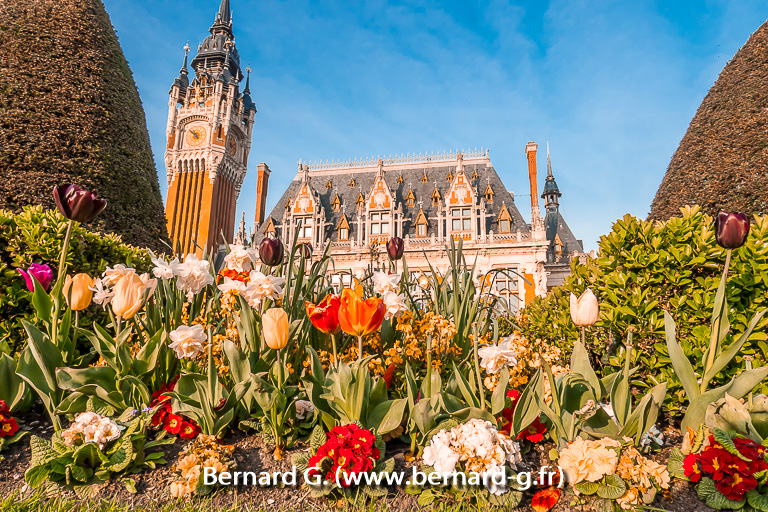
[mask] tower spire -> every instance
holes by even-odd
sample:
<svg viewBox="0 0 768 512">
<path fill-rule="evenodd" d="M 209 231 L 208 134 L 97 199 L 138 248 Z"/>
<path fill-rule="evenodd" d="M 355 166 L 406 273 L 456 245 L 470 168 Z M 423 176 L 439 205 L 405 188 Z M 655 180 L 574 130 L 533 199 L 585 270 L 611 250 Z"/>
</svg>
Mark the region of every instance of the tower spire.
<svg viewBox="0 0 768 512">
<path fill-rule="evenodd" d="M 217 14 L 216 21 L 218 23 L 226 24 L 230 24 L 231 20 L 230 1 L 228 0 L 222 0 L 220 6 L 219 10 Z"/>
<path fill-rule="evenodd" d="M 250 94 L 250 83 L 249 85 L 250 78 L 250 74 L 252 70 L 249 64 L 247 68 L 246 67 L 247 77 L 245 87 L 243 91 L 244 94 Z"/>
<path fill-rule="evenodd" d="M 553 177 L 550 156 L 549 143 L 547 138 L 547 177 Z"/>
<path fill-rule="evenodd" d="M 185 51 L 185 55 L 182 67 L 180 70 L 180 74 L 184 75 L 188 75 L 188 69 L 187 71 L 188 63 L 188 54 L 191 48 L 190 47 L 188 41 L 187 43 L 183 48 Z"/>
</svg>

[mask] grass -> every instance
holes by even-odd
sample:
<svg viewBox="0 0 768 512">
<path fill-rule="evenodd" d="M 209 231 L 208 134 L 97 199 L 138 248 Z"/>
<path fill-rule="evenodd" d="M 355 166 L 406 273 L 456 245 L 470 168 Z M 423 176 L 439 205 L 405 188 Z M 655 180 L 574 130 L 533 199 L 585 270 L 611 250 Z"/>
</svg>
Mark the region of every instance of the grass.
<svg viewBox="0 0 768 512">
<path fill-rule="evenodd" d="M 330 508 L 324 504 L 312 503 L 301 509 L 289 508 L 278 508 L 269 505 L 259 506 L 247 504 L 224 506 L 212 503 L 211 499 L 202 499 L 178 502 L 171 500 L 164 503 L 150 506 L 103 500 L 80 500 L 73 497 L 46 497 L 38 493 L 22 497 L 18 491 L 14 492 L 0 500 L 0 512 L 66 512 L 70 511 L 87 512 L 208 512 L 212 510 L 219 512 L 291 512 L 298 510 L 316 512 L 333 510 L 337 512 L 386 512 L 393 509 L 387 502 L 370 503 L 364 506 L 352 506 L 348 505 L 336 508 Z M 480 509 L 467 504 L 443 504 L 423 508 L 413 509 L 434 512 L 475 512 Z"/>
</svg>

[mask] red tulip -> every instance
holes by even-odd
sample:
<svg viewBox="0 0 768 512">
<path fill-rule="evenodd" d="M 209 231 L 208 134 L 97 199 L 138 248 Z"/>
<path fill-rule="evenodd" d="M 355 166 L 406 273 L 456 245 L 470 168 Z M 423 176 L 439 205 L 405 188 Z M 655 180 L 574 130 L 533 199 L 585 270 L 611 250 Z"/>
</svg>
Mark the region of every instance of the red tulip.
<svg viewBox="0 0 768 512">
<path fill-rule="evenodd" d="M 277 266 L 282 262 L 284 253 L 283 243 L 277 238 L 269 238 L 269 237 L 262 240 L 259 249 L 259 256 L 262 262 L 263 263 L 269 266 Z"/>
<path fill-rule="evenodd" d="M 399 237 L 391 237 L 387 244 L 387 252 L 390 259 L 394 261 L 402 258 L 404 251 L 404 240 Z"/>
<path fill-rule="evenodd" d="M 720 211 L 715 219 L 715 230 L 716 240 L 719 245 L 726 249 L 735 249 L 740 247 L 745 243 L 749 233 L 750 223 L 748 216 L 743 213 L 729 213 Z"/>
<path fill-rule="evenodd" d="M 105 200 L 98 197 L 96 190 L 90 192 L 83 190 L 80 186 L 72 184 L 66 184 L 54 187 L 53 192 L 55 202 L 61 214 L 71 220 L 83 223 L 91 221 L 106 208 L 107 204 Z"/>
<path fill-rule="evenodd" d="M 314 305 L 312 302 L 306 301 L 306 312 L 311 322 L 317 329 L 326 334 L 337 334 L 341 328 L 339 322 L 339 310 L 341 303 L 339 295 L 328 294 L 318 305 Z"/>
<path fill-rule="evenodd" d="M 312 245 L 309 243 L 301 243 L 299 246 L 299 250 L 303 252 L 304 259 L 310 259 L 312 255 L 313 249 Z"/>
<path fill-rule="evenodd" d="M 532 499 L 532 507 L 535 512 L 546 512 L 553 508 L 558 502 L 561 492 L 557 487 L 547 487 L 536 492 Z"/>
</svg>

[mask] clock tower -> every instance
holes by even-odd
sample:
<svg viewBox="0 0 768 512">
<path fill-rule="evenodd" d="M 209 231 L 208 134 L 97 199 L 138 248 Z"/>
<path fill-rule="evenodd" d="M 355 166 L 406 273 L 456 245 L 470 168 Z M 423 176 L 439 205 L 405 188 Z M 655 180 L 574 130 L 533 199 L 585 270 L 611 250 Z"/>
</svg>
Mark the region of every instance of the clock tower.
<svg viewBox="0 0 768 512">
<path fill-rule="evenodd" d="M 236 204 L 247 169 L 247 163 L 256 108 L 250 96 L 250 68 L 241 71 L 239 54 L 236 48 L 229 0 L 222 0 L 209 34 L 197 48 L 197 53 L 190 63 L 195 77 L 190 82 L 188 68 L 189 45 L 185 46 L 184 63 L 170 90 L 165 159 L 168 184 L 166 215 L 168 231 L 174 251 L 182 255 L 192 252 L 201 257 L 203 250 L 215 252 L 224 241 L 230 242 L 234 235 Z M 245 77 L 245 87 L 241 92 L 239 84 Z"/>
</svg>

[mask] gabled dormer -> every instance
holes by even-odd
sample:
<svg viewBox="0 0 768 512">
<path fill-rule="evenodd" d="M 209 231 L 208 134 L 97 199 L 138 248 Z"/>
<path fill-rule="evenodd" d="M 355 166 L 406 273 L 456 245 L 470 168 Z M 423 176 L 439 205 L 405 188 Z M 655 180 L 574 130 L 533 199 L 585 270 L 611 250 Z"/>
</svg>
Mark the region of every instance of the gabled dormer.
<svg viewBox="0 0 768 512">
<path fill-rule="evenodd" d="M 415 224 L 416 228 L 416 237 L 424 238 L 428 235 L 429 229 L 429 221 L 422 208 L 420 208 L 416 218 Z"/>
<path fill-rule="evenodd" d="M 270 215 L 267 219 L 263 232 L 266 237 L 276 237 L 277 233 L 273 219 Z"/>
<path fill-rule="evenodd" d="M 338 241 L 348 241 L 350 237 L 350 225 L 348 220 L 346 214 L 342 214 L 341 218 L 337 225 Z"/>
<path fill-rule="evenodd" d="M 412 189 L 409 189 L 408 193 L 405 198 L 405 202 L 408 207 L 414 207 L 414 206 L 416 199 Z"/>
<path fill-rule="evenodd" d="M 502 204 L 497 220 L 500 234 L 506 234 L 511 233 L 512 218 L 505 204 Z"/>
<path fill-rule="evenodd" d="M 454 178 L 448 193 L 448 206 L 456 206 L 475 205 L 475 194 L 468 178 L 463 170 L 459 170 Z"/>
<path fill-rule="evenodd" d="M 368 209 L 371 210 L 390 209 L 393 203 L 393 197 L 391 192 L 382 175 L 379 174 L 375 179 L 369 195 L 368 205 Z"/>
</svg>

